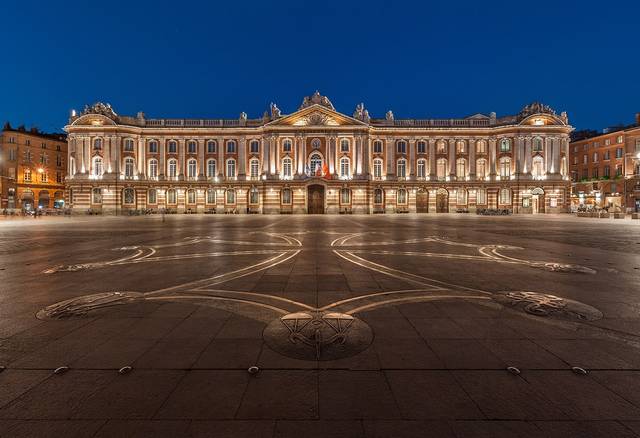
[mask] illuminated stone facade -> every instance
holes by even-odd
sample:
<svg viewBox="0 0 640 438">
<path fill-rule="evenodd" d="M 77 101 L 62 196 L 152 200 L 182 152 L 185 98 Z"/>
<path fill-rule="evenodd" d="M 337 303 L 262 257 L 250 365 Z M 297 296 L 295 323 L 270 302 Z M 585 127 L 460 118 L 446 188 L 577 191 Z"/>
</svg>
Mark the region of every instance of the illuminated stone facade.
<svg viewBox="0 0 640 438">
<path fill-rule="evenodd" d="M 565 113 L 558 115 L 549 107 L 536 103 L 527 106 L 517 115 L 501 117 L 479 114 L 459 119 L 396 119 L 390 110 L 381 119 L 371 118 L 363 104 L 358 105 L 352 116 L 337 112 L 328 98 L 317 93 L 305 98 L 296 112 L 284 115 L 274 103 L 260 119 L 248 119 L 244 112 L 238 119 L 148 119 L 142 112 L 134 117 L 117 115 L 109 105 L 98 103 L 71 117 L 67 127 L 69 150 L 68 205 L 76 212 L 126 213 L 135 210 L 210 213 L 391 213 L 402 212 L 437 213 L 500 208 L 522 213 L 561 212 L 567 211 L 570 185 L 567 168 L 570 126 Z"/>
</svg>

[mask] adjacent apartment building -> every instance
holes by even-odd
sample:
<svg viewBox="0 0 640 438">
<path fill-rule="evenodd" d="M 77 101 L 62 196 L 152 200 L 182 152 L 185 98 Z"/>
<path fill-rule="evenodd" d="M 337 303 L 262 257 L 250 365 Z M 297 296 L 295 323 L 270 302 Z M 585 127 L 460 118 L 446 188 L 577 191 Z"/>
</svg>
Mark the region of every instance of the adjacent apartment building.
<svg viewBox="0 0 640 438">
<path fill-rule="evenodd" d="M 578 131 L 574 133 L 570 147 L 570 164 L 572 184 L 572 191 L 571 202 L 574 209 L 580 207 L 607 208 L 618 211 L 635 212 L 640 212 L 640 112 L 635 117 L 635 124 L 605 129 L 601 132 L 593 131 Z"/>
<path fill-rule="evenodd" d="M 141 112 L 134 116 L 118 115 L 110 105 L 98 103 L 72 115 L 65 130 L 68 134 L 68 205 L 76 212 L 120 213 L 141 210 L 205 213 L 441 213 L 482 209 L 503 209 L 521 213 L 550 213 L 568 211 L 570 187 L 568 163 L 570 127 L 566 113 L 558 114 L 548 106 L 538 103 L 527 105 L 517 114 L 498 117 L 495 113 L 444 119 L 399 119 L 390 110 L 381 118 L 372 118 L 362 103 L 349 115 L 338 112 L 327 97 L 317 92 L 304 98 L 298 109 L 286 115 L 273 103 L 263 117 L 251 119 L 243 111 L 237 119 L 148 118 Z"/>
<path fill-rule="evenodd" d="M 50 134 L 39 132 L 35 127 L 28 130 L 23 126 L 14 129 L 7 122 L 0 134 L 0 208 L 8 210 L 23 210 L 64 208 L 64 182 L 67 166 L 67 145 L 66 134 Z"/>
</svg>

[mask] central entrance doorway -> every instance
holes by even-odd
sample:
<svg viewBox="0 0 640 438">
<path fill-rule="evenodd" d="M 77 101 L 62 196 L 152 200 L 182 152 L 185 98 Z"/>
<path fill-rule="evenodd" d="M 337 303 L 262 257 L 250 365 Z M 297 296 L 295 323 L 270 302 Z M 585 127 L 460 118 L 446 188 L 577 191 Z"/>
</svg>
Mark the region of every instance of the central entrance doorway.
<svg viewBox="0 0 640 438">
<path fill-rule="evenodd" d="M 447 190 L 441 188 L 436 191 L 436 213 L 448 213 L 449 210 L 448 205 L 448 194 Z"/>
<path fill-rule="evenodd" d="M 324 214 L 324 186 L 320 185 L 310 185 L 308 188 L 308 211 L 307 209 L 308 214 Z"/>
<path fill-rule="evenodd" d="M 428 191 L 425 189 L 420 189 L 416 194 L 416 212 L 419 213 L 428 213 Z"/>
</svg>

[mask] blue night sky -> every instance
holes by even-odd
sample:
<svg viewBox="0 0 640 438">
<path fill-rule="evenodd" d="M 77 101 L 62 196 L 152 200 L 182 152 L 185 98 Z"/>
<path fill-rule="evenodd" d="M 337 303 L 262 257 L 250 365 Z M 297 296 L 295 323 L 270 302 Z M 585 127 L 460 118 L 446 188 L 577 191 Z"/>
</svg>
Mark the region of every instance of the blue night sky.
<svg viewBox="0 0 640 438">
<path fill-rule="evenodd" d="M 150 117 L 236 118 L 244 110 L 250 118 L 259 117 L 272 100 L 287 114 L 297 109 L 303 97 L 317 90 L 328 96 L 339 111 L 351 114 L 356 104 L 363 101 L 373 117 L 381 117 L 391 108 L 397 118 L 462 117 L 478 112 L 516 113 L 526 104 L 536 99 L 568 113 L 574 127 L 599 129 L 618 123 L 630 124 L 640 108 L 640 58 L 638 54 L 640 2 L 520 1 L 385 2 L 371 1 L 284 2 L 252 1 L 197 2 L 163 0 L 144 2 L 92 1 L 9 2 L 3 5 L 0 38 L 4 45 L 3 64 L 0 68 L 0 121 L 60 131 L 65 124 L 70 110 L 97 101 L 110 102 L 117 113 L 131 115 L 143 110 Z"/>
</svg>

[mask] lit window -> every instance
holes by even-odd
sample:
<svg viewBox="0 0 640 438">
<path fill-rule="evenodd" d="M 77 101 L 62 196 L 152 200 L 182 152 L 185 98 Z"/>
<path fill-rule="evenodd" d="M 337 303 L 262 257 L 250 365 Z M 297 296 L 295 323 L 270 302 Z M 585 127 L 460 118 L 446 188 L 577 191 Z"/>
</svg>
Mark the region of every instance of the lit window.
<svg viewBox="0 0 640 438">
<path fill-rule="evenodd" d="M 465 142 L 461 140 L 460 140 L 456 142 L 456 153 L 461 154 L 465 153 L 466 151 Z"/>
<path fill-rule="evenodd" d="M 458 179 L 462 179 L 466 177 L 467 172 L 466 165 L 466 161 L 464 158 L 460 158 L 456 160 L 456 175 Z"/>
<path fill-rule="evenodd" d="M 157 191 L 154 189 L 150 189 L 148 192 L 148 196 L 147 200 L 148 204 L 156 204 L 157 202 Z"/>
<path fill-rule="evenodd" d="M 374 159 L 373 163 L 374 177 L 375 178 L 381 178 L 382 176 L 382 160 L 380 159 Z"/>
<path fill-rule="evenodd" d="M 169 159 L 167 165 L 167 176 L 170 178 L 175 178 L 177 175 L 177 160 L 173 159 Z"/>
<path fill-rule="evenodd" d="M 437 153 L 446 153 L 446 144 L 444 140 L 439 140 L 437 143 Z"/>
<path fill-rule="evenodd" d="M 486 190 L 484 189 L 478 189 L 476 192 L 476 204 L 482 205 L 486 204 Z"/>
<path fill-rule="evenodd" d="M 259 176 L 259 160 L 257 159 L 254 159 L 250 160 L 250 177 L 256 180 Z"/>
<path fill-rule="evenodd" d="M 282 204 L 288 205 L 292 204 L 292 190 L 288 188 L 286 188 L 282 190 Z"/>
<path fill-rule="evenodd" d="M 506 158 L 501 158 L 499 162 L 499 173 L 501 178 L 509 178 L 511 174 L 511 161 L 510 159 L 505 157 Z"/>
<path fill-rule="evenodd" d="M 216 190 L 214 189 L 208 189 L 207 192 L 207 201 L 206 199 L 207 204 L 215 204 L 216 202 Z"/>
<path fill-rule="evenodd" d="M 447 160 L 443 158 L 439 158 L 441 159 L 438 159 L 436 164 L 437 164 L 436 168 L 437 176 L 438 180 L 443 180 L 446 178 L 447 168 Z"/>
<path fill-rule="evenodd" d="M 458 189 L 457 192 L 457 204 L 460 205 L 466 205 L 467 203 L 467 190 L 465 189 Z"/>
<path fill-rule="evenodd" d="M 340 159 L 340 177 L 343 178 L 348 178 L 350 174 L 350 162 L 348 158 L 344 157 Z"/>
<path fill-rule="evenodd" d="M 351 200 L 351 193 L 350 189 L 346 188 L 342 188 L 340 191 L 340 203 L 343 204 L 350 204 Z"/>
<path fill-rule="evenodd" d="M 130 178 L 134 177 L 134 159 L 128 156 L 125 160 L 125 177 Z"/>
<path fill-rule="evenodd" d="M 284 179 L 291 179 L 292 175 L 292 162 L 291 158 L 287 158 L 289 157 L 283 159 L 282 164 L 282 175 Z"/>
<path fill-rule="evenodd" d="M 135 203 L 135 194 L 134 189 L 130 188 L 125 188 L 123 191 L 123 200 L 124 204 L 128 204 L 130 205 Z"/>
<path fill-rule="evenodd" d="M 487 153 L 486 152 L 486 142 L 483 140 L 481 140 L 476 143 L 476 153 L 481 154 Z"/>
<path fill-rule="evenodd" d="M 406 189 L 401 189 L 403 188 L 399 189 L 398 190 L 396 194 L 397 200 L 397 204 L 405 205 L 407 202 L 407 193 Z"/>
<path fill-rule="evenodd" d="M 101 204 L 102 202 L 102 189 L 100 188 L 93 188 L 91 194 L 91 202 L 94 204 Z"/>
<path fill-rule="evenodd" d="M 426 177 L 426 170 L 427 164 L 426 160 L 420 158 L 417 162 L 417 176 L 418 178 L 422 178 Z"/>
<path fill-rule="evenodd" d="M 481 178 L 485 178 L 487 173 L 487 161 L 484 159 L 478 159 L 476 163 L 476 171 L 477 177 Z"/>
<path fill-rule="evenodd" d="M 500 190 L 500 203 L 504 205 L 510 204 L 511 202 L 511 194 L 509 189 L 504 188 Z"/>
<path fill-rule="evenodd" d="M 210 158 L 207 162 L 207 176 L 208 178 L 212 178 L 216 177 L 216 161 Z"/>
<path fill-rule="evenodd" d="M 235 204 L 235 190 L 232 189 L 228 189 L 226 192 L 226 203 L 229 204 Z"/>
<path fill-rule="evenodd" d="M 397 177 L 401 178 L 405 178 L 406 176 L 406 160 L 404 159 L 399 159 L 397 162 Z"/>
<path fill-rule="evenodd" d="M 167 204 L 176 204 L 177 202 L 177 197 L 176 190 L 174 189 L 169 189 L 167 192 Z"/>
<path fill-rule="evenodd" d="M 511 144 L 510 139 L 506 138 L 502 138 L 500 142 L 500 151 L 503 152 L 509 152 L 511 149 Z"/>
<path fill-rule="evenodd" d="M 195 204 L 196 202 L 196 193 L 194 189 L 191 189 L 187 190 L 187 203 L 190 204 Z"/>
<path fill-rule="evenodd" d="M 227 178 L 235 178 L 236 174 L 236 164 L 235 160 L 231 159 L 227 160 L 227 175 L 226 173 Z"/>
<path fill-rule="evenodd" d="M 259 192 L 257 188 L 256 187 L 252 187 L 249 193 L 249 203 L 254 205 L 259 204 Z"/>
<path fill-rule="evenodd" d="M 189 159 L 187 163 L 187 175 L 189 179 L 193 179 L 196 178 L 197 172 L 197 163 L 195 159 Z"/>
<path fill-rule="evenodd" d="M 318 173 L 322 171 L 322 160 L 321 156 L 317 153 L 315 153 L 310 156 L 310 164 L 309 162 L 310 172 L 314 175 L 318 175 Z"/>
<path fill-rule="evenodd" d="M 154 179 L 158 177 L 158 160 L 156 159 L 150 159 L 149 162 L 148 177 Z"/>
<path fill-rule="evenodd" d="M 97 156 L 93 158 L 93 176 L 98 177 L 102 176 L 103 172 L 103 162 L 101 157 Z"/>
</svg>

